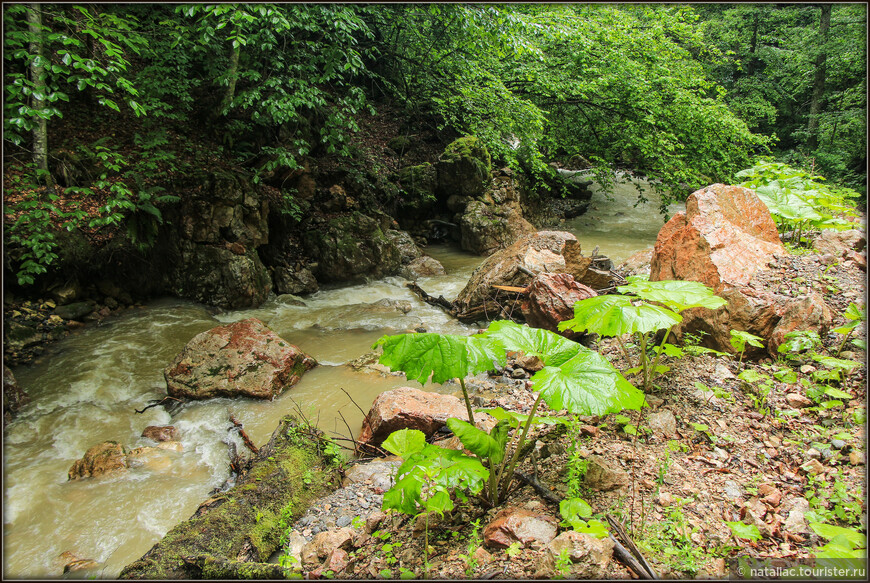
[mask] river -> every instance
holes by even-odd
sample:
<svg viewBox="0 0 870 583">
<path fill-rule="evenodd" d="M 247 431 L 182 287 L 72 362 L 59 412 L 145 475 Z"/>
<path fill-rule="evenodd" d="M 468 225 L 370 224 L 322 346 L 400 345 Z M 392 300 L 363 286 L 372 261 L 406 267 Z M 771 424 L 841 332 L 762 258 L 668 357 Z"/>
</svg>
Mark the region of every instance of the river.
<svg viewBox="0 0 870 583">
<path fill-rule="evenodd" d="M 13 578 L 57 577 L 62 573 L 64 552 L 99 562 L 99 569 L 80 572 L 85 577 L 115 578 L 124 566 L 139 558 L 179 521 L 187 519 L 204 499 L 229 476 L 228 442 L 244 447 L 236 433 L 228 431 L 230 413 L 240 420 L 254 443 L 263 444 L 284 414 L 302 413 L 327 432 L 341 436 L 358 432 L 363 416 L 353 401 L 366 410 L 379 392 L 409 383 L 401 377 L 384 377 L 352 371 L 345 363 L 369 351 L 372 344 L 383 334 L 399 333 L 421 325 L 433 332 L 468 334 L 472 329 L 449 318 L 441 311 L 420 301 L 406 288 L 404 279 L 392 277 L 365 284 L 321 291 L 301 299 L 304 305 L 273 297 L 259 308 L 216 314 L 200 304 L 174 299 L 157 300 L 98 326 L 91 326 L 53 345 L 39 362 L 12 371 L 32 400 L 7 428 L 4 443 L 5 498 L 3 576 Z M 172 415 L 160 407 L 134 412 L 166 394 L 163 370 L 193 336 L 214 326 L 256 316 L 278 334 L 316 358 L 321 365 L 306 374 L 299 383 L 272 402 L 220 399 L 186 404 Z M 588 212 L 560 226 L 577 235 L 587 256 L 595 246 L 616 263 L 653 243 L 662 223 L 656 200 L 633 208 L 637 192 L 631 184 L 622 184 L 608 198 L 596 190 Z M 105 440 L 117 440 L 129 448 L 154 444 L 140 435 L 145 426 L 171 424 L 180 430 L 182 451 L 162 451 L 146 464 L 113 477 L 67 481 L 69 467 L 90 447 Z M 482 259 L 446 246 L 430 246 L 424 250 L 444 264 L 448 275 L 419 279 L 420 286 L 432 295 L 455 298 Z M 412 308 L 407 314 L 371 305 L 384 298 L 411 301 Z"/>
</svg>

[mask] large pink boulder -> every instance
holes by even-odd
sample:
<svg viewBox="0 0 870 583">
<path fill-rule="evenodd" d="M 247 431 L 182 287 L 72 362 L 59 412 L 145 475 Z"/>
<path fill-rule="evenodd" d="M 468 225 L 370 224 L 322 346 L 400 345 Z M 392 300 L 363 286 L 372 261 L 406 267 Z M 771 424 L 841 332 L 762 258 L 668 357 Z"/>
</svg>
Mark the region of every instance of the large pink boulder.
<svg viewBox="0 0 870 583">
<path fill-rule="evenodd" d="M 464 403 L 456 396 L 429 392 L 410 387 L 400 387 L 383 392 L 376 397 L 369 412 L 364 419 L 358 441 L 362 445 L 369 445 L 379 446 L 392 432 L 407 428 L 419 430 L 429 437 L 446 424 L 448 418 L 457 418 L 467 421 L 468 415 Z M 481 421 L 486 417 L 482 414 L 476 414 L 475 421 Z"/>
<path fill-rule="evenodd" d="M 317 365 L 315 360 L 271 331 L 262 321 L 251 318 L 202 332 L 193 338 L 164 372 L 169 396 L 187 399 L 199 399 L 243 396 L 265 399 L 271 399 L 281 394 L 284 389 L 295 384 L 306 371 Z"/>
<path fill-rule="evenodd" d="M 527 323 L 532 327 L 545 329 L 559 333 L 557 326 L 560 322 L 574 317 L 574 304 L 578 301 L 598 295 L 593 289 L 577 282 L 572 275 L 565 273 L 540 273 L 527 288 L 526 297 L 520 308 Z"/>
<path fill-rule="evenodd" d="M 650 267 L 650 280 L 690 280 L 702 282 L 718 292 L 728 285 L 747 285 L 757 270 L 764 268 L 773 257 L 787 252 L 779 240 L 776 226 L 767 207 L 752 190 L 743 187 L 714 184 L 694 192 L 688 199 L 685 212 L 678 213 L 659 231 Z"/>
</svg>

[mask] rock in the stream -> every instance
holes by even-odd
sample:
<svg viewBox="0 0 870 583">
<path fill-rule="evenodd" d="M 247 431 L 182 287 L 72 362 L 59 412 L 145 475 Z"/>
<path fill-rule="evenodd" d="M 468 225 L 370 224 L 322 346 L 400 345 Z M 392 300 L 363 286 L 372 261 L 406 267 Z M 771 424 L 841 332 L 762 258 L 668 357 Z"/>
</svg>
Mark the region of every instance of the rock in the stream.
<svg viewBox="0 0 870 583">
<path fill-rule="evenodd" d="M 483 530 L 484 545 L 491 548 L 506 548 L 517 541 L 524 545 L 540 548 L 556 538 L 557 520 L 552 516 L 541 514 L 522 508 L 509 507 L 501 510 Z"/>
<path fill-rule="evenodd" d="M 177 441 L 179 436 L 177 428 L 171 425 L 166 426 L 148 426 L 142 431 L 142 436 L 159 442 L 164 442 Z"/>
<path fill-rule="evenodd" d="M 446 424 L 447 419 L 452 417 L 468 420 L 465 405 L 455 396 L 429 392 L 410 387 L 400 387 L 382 393 L 377 396 L 364 420 L 357 442 L 366 445 L 378 446 L 394 431 L 405 429 L 417 429 L 430 436 Z M 482 414 L 476 414 L 475 418 L 482 421 L 486 416 Z"/>
<path fill-rule="evenodd" d="M 4 421 L 9 422 L 16 413 L 25 405 L 30 401 L 30 397 L 19 385 L 12 372 L 8 367 L 4 365 L 3 370 L 3 399 Z"/>
<path fill-rule="evenodd" d="M 399 274 L 403 277 L 410 280 L 415 280 L 421 277 L 429 277 L 437 275 L 442 275 L 446 274 L 445 269 L 441 263 L 432 257 L 427 256 L 423 256 L 415 259 L 400 269 Z"/>
<path fill-rule="evenodd" d="M 526 321 L 531 327 L 546 329 L 572 338 L 579 335 L 570 331 L 559 332 L 557 325 L 561 322 L 574 317 L 574 304 L 578 301 L 597 296 L 596 292 L 591 288 L 575 281 L 572 275 L 565 273 L 539 273 L 528 287 L 525 299 L 521 305 L 521 309 Z"/>
<path fill-rule="evenodd" d="M 169 395 L 177 398 L 190 399 L 203 399 L 221 396 L 230 397 L 243 396 L 265 399 L 272 399 L 297 382 L 302 375 L 316 365 L 315 360 L 278 336 L 256 318 L 248 319 L 217 327 L 199 334 L 190 341 L 169 367 L 164 370 Z"/>
<path fill-rule="evenodd" d="M 482 198 L 473 200 L 466 204 L 464 210 L 456 220 L 460 228 L 461 240 L 461 249 L 480 255 L 487 255 L 511 245 L 522 235 L 535 232 L 535 227 L 523 217 L 520 203 L 519 188 L 515 180 L 509 176 L 499 176 L 493 180 Z"/>
<path fill-rule="evenodd" d="M 75 461 L 68 472 L 68 480 L 75 480 L 88 477 L 95 477 L 126 470 L 128 466 L 127 459 L 128 450 L 121 444 L 114 441 L 106 441 L 90 448 L 81 459 Z"/>
</svg>

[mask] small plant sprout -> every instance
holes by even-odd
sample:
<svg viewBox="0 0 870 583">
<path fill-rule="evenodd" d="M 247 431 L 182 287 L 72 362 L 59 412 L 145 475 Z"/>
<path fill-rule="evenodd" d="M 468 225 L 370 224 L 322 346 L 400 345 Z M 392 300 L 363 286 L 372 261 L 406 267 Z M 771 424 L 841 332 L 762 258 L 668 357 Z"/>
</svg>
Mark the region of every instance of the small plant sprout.
<svg viewBox="0 0 870 583">
<path fill-rule="evenodd" d="M 733 535 L 736 539 L 743 539 L 753 541 L 761 540 L 762 536 L 757 526 L 740 522 L 726 522 L 725 524 L 730 528 Z"/>
<path fill-rule="evenodd" d="M 866 320 L 866 313 L 864 309 L 860 309 L 856 304 L 850 303 L 843 315 L 848 320 L 844 325 L 833 330 L 835 332 L 843 335 L 843 339 L 834 356 L 838 357 L 847 343 L 853 331 L 861 322 Z M 853 340 L 853 343 L 862 348 L 866 348 L 866 346 L 861 340 Z"/>
<path fill-rule="evenodd" d="M 741 362 L 744 355 L 747 344 L 754 347 L 763 348 L 762 338 L 744 331 L 732 330 L 730 332 L 731 337 L 730 342 L 732 346 L 739 354 L 738 362 Z"/>
<path fill-rule="evenodd" d="M 591 518 L 593 513 L 590 505 L 585 501 L 579 498 L 569 498 L 560 501 L 560 513 L 563 519 L 563 524 L 570 527 L 577 532 L 590 535 L 599 538 L 606 538 L 609 534 L 607 526 L 599 520 Z"/>
<path fill-rule="evenodd" d="M 632 336 L 639 349 L 638 364 L 626 372 L 640 372 L 644 391 L 652 390 L 654 376 L 668 371 L 668 367 L 658 365 L 662 354 L 673 357 L 683 356 L 680 348 L 667 343 L 671 328 L 683 320 L 679 313 L 686 309 L 699 307 L 715 309 L 727 304 L 725 300 L 715 295 L 711 289 L 698 282 L 674 280 L 651 282 L 636 277 L 629 279 L 629 284 L 617 288 L 621 293 L 634 295 L 605 295 L 582 300 L 575 304 L 575 317 L 559 324 L 559 331 L 569 330 L 592 333 L 616 338 L 628 362 L 632 361 L 622 337 L 627 334 Z M 666 330 L 659 346 L 653 344 L 653 337 L 659 330 Z M 655 355 L 651 360 L 650 351 Z"/>
</svg>

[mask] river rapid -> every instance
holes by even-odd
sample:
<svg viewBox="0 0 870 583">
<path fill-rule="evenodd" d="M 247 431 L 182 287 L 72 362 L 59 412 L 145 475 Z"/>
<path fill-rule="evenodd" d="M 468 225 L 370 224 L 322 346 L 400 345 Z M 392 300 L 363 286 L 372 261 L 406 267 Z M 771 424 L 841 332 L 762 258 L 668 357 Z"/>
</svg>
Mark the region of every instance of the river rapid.
<svg viewBox="0 0 870 583">
<path fill-rule="evenodd" d="M 303 414 L 328 433 L 345 438 L 358 433 L 363 415 L 376 395 L 385 390 L 413 383 L 399 376 L 384 377 L 354 371 L 344 364 L 367 352 L 380 335 L 398 333 L 423 325 L 430 332 L 469 334 L 472 329 L 453 320 L 438 309 L 421 302 L 405 286 L 405 279 L 392 277 L 361 285 L 324 290 L 300 299 L 305 305 L 273 297 L 259 308 L 215 314 L 203 305 L 176 299 L 159 300 L 98 326 L 91 326 L 53 345 L 39 362 L 13 371 L 20 385 L 33 399 L 7 428 L 4 441 L 4 577 L 17 578 L 59 577 L 66 561 L 59 556 L 65 552 L 100 563 L 98 568 L 67 576 L 115 578 L 124 566 L 139 558 L 177 523 L 189 517 L 203 500 L 229 477 L 229 443 L 244 448 L 228 417 L 235 415 L 256 445 L 264 443 L 285 413 Z M 304 375 L 300 382 L 270 403 L 245 399 L 219 399 L 185 404 L 172 415 L 159 406 L 138 414 L 134 411 L 166 395 L 163 370 L 193 336 L 212 327 L 251 317 L 259 318 L 282 337 L 316 358 L 321 365 Z M 621 184 L 610 198 L 595 190 L 588 212 L 557 227 L 576 234 L 587 256 L 595 246 L 616 263 L 653 244 L 662 221 L 656 197 L 648 194 L 651 202 L 633 207 L 638 195 L 633 184 Z M 145 464 L 112 477 L 67 482 L 68 469 L 90 446 L 112 439 L 130 448 L 155 444 L 140 436 L 145 426 L 170 424 L 179 429 L 182 451 L 162 450 Z M 431 295 L 454 299 L 482 259 L 446 246 L 431 246 L 423 250 L 443 263 L 448 275 L 420 279 L 417 283 Z M 411 302 L 409 313 L 371 305 L 385 298 Z M 434 384 L 426 390 L 452 391 Z"/>
</svg>

